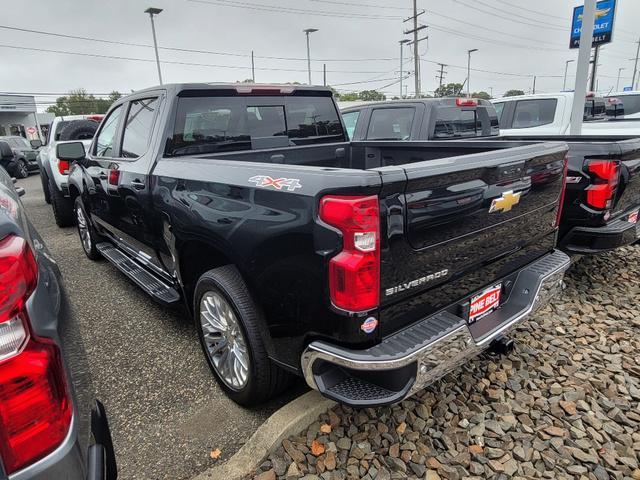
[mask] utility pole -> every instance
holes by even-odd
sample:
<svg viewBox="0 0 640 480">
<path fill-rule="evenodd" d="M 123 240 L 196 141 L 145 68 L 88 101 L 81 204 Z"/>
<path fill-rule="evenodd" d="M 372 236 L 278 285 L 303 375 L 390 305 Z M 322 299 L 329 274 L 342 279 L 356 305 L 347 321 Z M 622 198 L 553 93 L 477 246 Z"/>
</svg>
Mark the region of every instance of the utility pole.
<svg viewBox="0 0 640 480">
<path fill-rule="evenodd" d="M 467 98 L 471 98 L 470 81 L 471 61 L 471 54 L 479 50 L 477 49 L 471 49 L 466 53 L 468 53 L 468 57 L 467 76 Z"/>
<path fill-rule="evenodd" d="M 310 34 L 318 31 L 319 30 L 314 28 L 310 28 L 303 31 L 306 35 L 307 56 L 308 70 L 308 85 L 312 85 L 311 69 L 310 50 L 310 42 L 309 38 Z"/>
<path fill-rule="evenodd" d="M 404 45 L 411 42 L 409 41 L 411 40 L 405 39 L 399 41 L 400 47 L 400 99 L 404 98 L 403 97 L 403 85 L 404 81 L 403 77 L 404 55 Z"/>
<path fill-rule="evenodd" d="M 593 64 L 590 85 L 590 91 L 595 92 L 597 83 L 596 84 L 597 75 L 597 71 L 599 56 L 599 45 L 597 45 L 594 50 L 594 57 L 592 62 Z"/>
<path fill-rule="evenodd" d="M 620 80 L 621 76 L 621 72 L 627 68 L 622 67 L 618 69 L 618 73 L 616 87 L 616 92 L 617 92 L 621 91 L 619 89 Z"/>
<path fill-rule="evenodd" d="M 534 76 L 533 81 L 533 89 L 532 93 L 535 94 L 536 92 L 536 84 L 537 76 Z"/>
<path fill-rule="evenodd" d="M 326 64 L 327 63 L 323 64 L 323 85 L 326 86 L 327 84 L 327 75 Z"/>
<path fill-rule="evenodd" d="M 150 17 L 154 46 L 156 60 L 159 83 L 161 85 L 163 84 L 160 63 L 157 43 L 155 27 L 154 22 L 154 15 L 157 15 L 164 10 L 157 8 L 151 7 L 146 9 L 144 13 L 148 13 Z"/>
<path fill-rule="evenodd" d="M 585 0 L 584 5 L 582 28 L 580 40 L 580 45 L 576 73 L 576 78 L 570 126 L 570 135 L 580 135 L 582 131 L 582 127 L 584 112 L 584 106 L 586 94 L 589 65 L 589 59 L 591 50 L 595 19 L 596 5 L 596 0 Z"/>
<path fill-rule="evenodd" d="M 493 87 L 489 87 L 490 93 L 491 98 L 493 98 Z"/>
<path fill-rule="evenodd" d="M 440 67 L 440 71 L 438 75 L 436 75 L 436 79 L 440 80 L 439 81 L 439 87 L 442 87 L 443 85 L 444 76 L 449 72 L 445 72 L 444 69 L 448 65 L 440 63 L 438 64 Z"/>
<path fill-rule="evenodd" d="M 252 49 L 251 54 L 251 62 L 252 76 L 252 80 L 254 84 L 255 82 L 255 69 L 254 56 L 254 52 Z"/>
<path fill-rule="evenodd" d="M 404 22 L 413 21 L 413 29 L 403 32 L 407 35 L 413 35 L 413 40 L 411 43 L 414 49 L 414 61 L 415 93 L 416 98 L 420 97 L 421 86 L 420 81 L 420 65 L 419 46 L 419 42 L 427 38 L 418 39 L 418 34 L 420 30 L 427 28 L 425 25 L 418 25 L 418 17 L 426 12 L 424 11 L 418 12 L 417 7 L 417 0 L 413 0 L 413 16 L 404 20 Z"/>
<path fill-rule="evenodd" d="M 565 68 L 563 86 L 563 91 L 566 91 L 567 76 L 568 72 L 568 65 L 576 60 L 567 60 L 565 63 Z"/>
<path fill-rule="evenodd" d="M 631 85 L 632 89 L 634 89 L 634 85 L 636 90 L 638 90 L 638 84 L 636 84 L 636 79 L 637 75 L 639 77 L 638 80 L 640 84 L 640 77 L 638 74 L 638 64 L 640 53 L 640 38 L 637 43 L 638 43 L 638 46 L 636 54 L 635 61 L 633 77 Z"/>
</svg>

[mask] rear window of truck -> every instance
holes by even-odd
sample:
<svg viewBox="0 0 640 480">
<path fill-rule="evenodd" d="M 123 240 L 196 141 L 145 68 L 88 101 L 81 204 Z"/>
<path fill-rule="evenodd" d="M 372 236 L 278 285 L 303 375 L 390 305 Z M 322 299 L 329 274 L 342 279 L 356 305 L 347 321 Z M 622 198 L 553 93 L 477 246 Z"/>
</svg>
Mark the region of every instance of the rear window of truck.
<svg viewBox="0 0 640 480">
<path fill-rule="evenodd" d="M 167 154 L 174 156 L 209 153 L 251 150 L 344 141 L 345 137 L 340 119 L 335 105 L 330 97 L 293 96 L 289 97 L 267 97 L 253 96 L 241 97 L 190 96 L 179 98 L 174 131 L 171 144 L 167 150 Z"/>
</svg>

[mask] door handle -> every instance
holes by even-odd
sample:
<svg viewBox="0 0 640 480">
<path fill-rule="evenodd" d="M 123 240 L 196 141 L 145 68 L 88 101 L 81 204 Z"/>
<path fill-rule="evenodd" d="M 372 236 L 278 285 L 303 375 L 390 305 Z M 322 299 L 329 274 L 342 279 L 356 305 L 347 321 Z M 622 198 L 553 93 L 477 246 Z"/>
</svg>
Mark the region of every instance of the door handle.
<svg viewBox="0 0 640 480">
<path fill-rule="evenodd" d="M 285 156 L 282 154 L 275 154 L 271 156 L 270 159 L 272 163 L 278 163 L 283 164 L 285 160 Z"/>
<path fill-rule="evenodd" d="M 144 189 L 146 185 L 145 184 L 145 183 L 139 180 L 134 180 L 132 181 L 131 182 L 131 186 L 136 189 Z"/>
<path fill-rule="evenodd" d="M 108 178 L 107 174 L 103 172 L 101 172 L 98 176 L 100 180 L 107 180 Z"/>
</svg>

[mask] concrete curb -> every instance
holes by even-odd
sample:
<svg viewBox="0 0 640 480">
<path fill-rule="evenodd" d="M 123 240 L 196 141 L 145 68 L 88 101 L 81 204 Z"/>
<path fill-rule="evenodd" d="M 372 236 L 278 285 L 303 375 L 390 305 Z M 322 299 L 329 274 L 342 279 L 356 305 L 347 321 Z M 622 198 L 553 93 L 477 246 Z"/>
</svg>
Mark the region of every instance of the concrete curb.
<svg viewBox="0 0 640 480">
<path fill-rule="evenodd" d="M 254 433 L 238 452 L 225 463 L 214 467 L 192 478 L 192 480 L 239 480 L 253 473 L 270 453 L 277 449 L 282 441 L 290 436 L 298 433 L 315 421 L 318 416 L 333 407 L 336 403 L 323 397 L 316 391 L 311 391 L 282 407 L 268 418 Z"/>
</svg>

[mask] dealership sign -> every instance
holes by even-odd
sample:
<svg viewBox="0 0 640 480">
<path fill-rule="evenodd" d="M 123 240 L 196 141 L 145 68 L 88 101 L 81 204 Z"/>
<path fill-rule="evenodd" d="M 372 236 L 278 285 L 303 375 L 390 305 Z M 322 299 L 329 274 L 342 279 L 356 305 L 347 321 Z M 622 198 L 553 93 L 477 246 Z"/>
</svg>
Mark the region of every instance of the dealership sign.
<svg viewBox="0 0 640 480">
<path fill-rule="evenodd" d="M 605 0 L 597 2 L 593 36 L 592 47 L 611 42 L 612 40 L 616 4 L 616 0 Z M 584 5 L 574 8 L 572 25 L 570 43 L 570 48 L 579 48 L 580 44 L 580 39 L 582 28 L 582 22 L 584 11 Z"/>
</svg>

